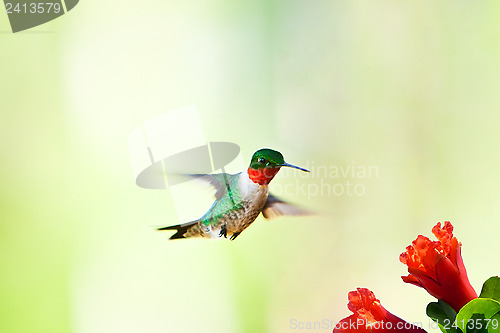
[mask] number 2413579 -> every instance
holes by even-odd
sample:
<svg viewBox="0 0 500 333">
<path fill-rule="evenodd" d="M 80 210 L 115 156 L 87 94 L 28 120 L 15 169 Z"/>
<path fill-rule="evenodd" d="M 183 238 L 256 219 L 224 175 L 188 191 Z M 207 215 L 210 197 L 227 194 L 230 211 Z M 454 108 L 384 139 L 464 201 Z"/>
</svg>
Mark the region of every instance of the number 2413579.
<svg viewBox="0 0 500 333">
<path fill-rule="evenodd" d="M 6 8 L 7 14 L 19 13 L 26 14 L 40 14 L 47 13 L 45 14 L 56 13 L 60 13 L 62 9 L 60 3 L 45 2 L 45 3 L 41 2 L 33 3 L 10 3 L 8 2 L 5 4 Z"/>
</svg>

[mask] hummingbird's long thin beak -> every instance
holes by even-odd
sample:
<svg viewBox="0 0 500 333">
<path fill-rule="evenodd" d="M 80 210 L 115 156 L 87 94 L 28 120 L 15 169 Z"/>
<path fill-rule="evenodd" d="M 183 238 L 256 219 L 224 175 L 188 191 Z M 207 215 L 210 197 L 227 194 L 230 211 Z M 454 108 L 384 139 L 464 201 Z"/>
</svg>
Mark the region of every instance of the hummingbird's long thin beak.
<svg viewBox="0 0 500 333">
<path fill-rule="evenodd" d="M 280 165 L 283 166 L 293 168 L 306 172 L 310 172 L 309 170 L 293 165 L 285 162 Z"/>
</svg>

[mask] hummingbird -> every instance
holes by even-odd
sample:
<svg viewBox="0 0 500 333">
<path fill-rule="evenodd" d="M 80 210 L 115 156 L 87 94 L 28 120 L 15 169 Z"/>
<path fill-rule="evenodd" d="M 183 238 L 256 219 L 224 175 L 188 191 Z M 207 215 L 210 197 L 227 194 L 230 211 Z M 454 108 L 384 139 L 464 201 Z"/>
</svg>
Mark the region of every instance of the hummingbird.
<svg viewBox="0 0 500 333">
<path fill-rule="evenodd" d="M 307 211 L 281 200 L 269 193 L 269 184 L 282 167 L 294 168 L 306 172 L 310 171 L 305 169 L 285 162 L 282 154 L 275 150 L 265 148 L 257 151 L 253 154 L 248 170 L 235 174 L 224 173 L 204 175 L 190 175 L 208 183 L 215 188 L 215 201 L 208 211 L 199 219 L 185 223 L 161 228 L 157 230 L 174 230 L 177 232 L 169 238 L 171 239 L 198 237 L 217 239 L 224 237 L 234 240 L 248 227 L 254 222 L 261 212 L 265 219 L 269 219 L 283 215 L 308 215 Z"/>
</svg>

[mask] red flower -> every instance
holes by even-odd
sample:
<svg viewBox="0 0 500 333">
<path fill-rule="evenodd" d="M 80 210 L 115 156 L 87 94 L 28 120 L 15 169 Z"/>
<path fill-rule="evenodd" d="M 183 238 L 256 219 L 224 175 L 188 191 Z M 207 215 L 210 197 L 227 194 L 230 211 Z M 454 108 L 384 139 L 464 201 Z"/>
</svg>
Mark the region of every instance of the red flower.
<svg viewBox="0 0 500 333">
<path fill-rule="evenodd" d="M 466 270 L 461 255 L 461 246 L 456 237 L 453 237 L 453 227 L 451 223 L 446 221 L 441 229 L 441 223 L 439 223 L 431 230 L 439 241 L 432 241 L 428 238 L 420 235 L 405 249 L 408 250 L 400 255 L 400 261 L 408 266 L 409 275 L 401 277 L 404 282 L 416 285 L 425 289 L 433 296 L 446 302 L 457 312 L 466 304 L 473 299 L 477 298 L 477 295 L 470 283 L 468 279 Z"/>
<path fill-rule="evenodd" d="M 371 291 L 365 288 L 357 288 L 357 290 L 349 292 L 348 297 L 349 300 L 348 307 L 354 314 L 341 320 L 333 329 L 333 333 L 369 333 L 374 332 L 383 333 L 387 332 L 394 333 L 398 332 L 415 333 L 425 333 L 426 331 L 403 320 L 389 312 L 380 304 L 380 302 Z"/>
</svg>

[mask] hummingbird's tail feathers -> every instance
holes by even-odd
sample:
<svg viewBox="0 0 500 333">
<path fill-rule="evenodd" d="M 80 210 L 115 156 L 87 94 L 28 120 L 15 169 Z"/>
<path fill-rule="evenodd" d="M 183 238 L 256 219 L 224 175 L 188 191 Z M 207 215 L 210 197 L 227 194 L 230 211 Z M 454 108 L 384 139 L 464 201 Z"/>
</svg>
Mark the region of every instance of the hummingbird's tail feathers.
<svg viewBox="0 0 500 333">
<path fill-rule="evenodd" d="M 194 220 L 196 221 L 189 222 L 182 224 L 171 226 L 169 226 L 156 229 L 160 231 L 167 230 L 175 230 L 176 232 L 175 234 L 170 237 L 170 239 L 175 239 L 188 238 L 184 235 L 188 232 L 188 230 L 199 222 L 200 221 Z"/>
</svg>

